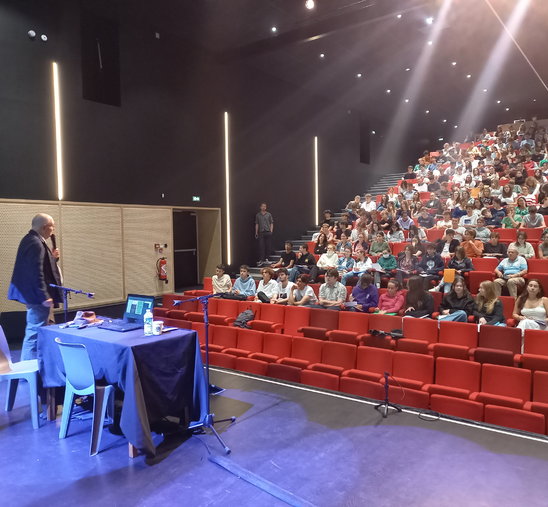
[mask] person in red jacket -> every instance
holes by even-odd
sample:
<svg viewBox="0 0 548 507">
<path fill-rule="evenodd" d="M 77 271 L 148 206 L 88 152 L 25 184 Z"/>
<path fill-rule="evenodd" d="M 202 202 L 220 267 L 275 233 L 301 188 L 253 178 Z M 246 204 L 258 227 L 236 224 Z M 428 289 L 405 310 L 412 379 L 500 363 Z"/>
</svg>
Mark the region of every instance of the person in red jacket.
<svg viewBox="0 0 548 507">
<path fill-rule="evenodd" d="M 383 314 L 392 314 L 397 315 L 398 313 L 403 307 L 405 300 L 404 296 L 401 291 L 400 283 L 394 279 L 389 279 L 387 286 L 387 291 L 380 296 L 378 306 L 378 313 Z"/>
</svg>

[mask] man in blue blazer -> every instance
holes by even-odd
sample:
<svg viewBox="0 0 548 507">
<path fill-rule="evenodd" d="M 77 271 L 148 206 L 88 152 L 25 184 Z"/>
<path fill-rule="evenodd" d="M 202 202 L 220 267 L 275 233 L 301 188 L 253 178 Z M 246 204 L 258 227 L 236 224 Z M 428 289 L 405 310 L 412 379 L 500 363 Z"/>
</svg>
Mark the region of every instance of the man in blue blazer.
<svg viewBox="0 0 548 507">
<path fill-rule="evenodd" d="M 31 230 L 21 240 L 17 253 L 14 269 L 8 292 L 8 299 L 18 301 L 27 306 L 27 321 L 21 356 L 21 360 L 33 359 L 37 357 L 37 344 L 38 328 L 48 324 L 52 315 L 52 308 L 57 306 L 62 299 L 59 290 L 49 286 L 50 283 L 61 286 L 61 276 L 57 264 L 59 253 L 58 249 L 51 250 L 45 241 L 52 236 L 55 225 L 53 219 L 50 215 L 39 213 L 32 220 Z"/>
</svg>

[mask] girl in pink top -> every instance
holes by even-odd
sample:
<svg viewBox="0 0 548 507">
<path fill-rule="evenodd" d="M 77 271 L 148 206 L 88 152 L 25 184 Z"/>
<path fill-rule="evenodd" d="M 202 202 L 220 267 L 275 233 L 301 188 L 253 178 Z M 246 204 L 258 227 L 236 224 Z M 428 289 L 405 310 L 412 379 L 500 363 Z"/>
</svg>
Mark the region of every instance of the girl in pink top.
<svg viewBox="0 0 548 507">
<path fill-rule="evenodd" d="M 390 279 L 387 285 L 387 291 L 380 296 L 378 306 L 379 310 L 378 313 L 383 314 L 397 314 L 403 307 L 405 298 L 403 294 L 400 290 L 400 283 L 394 279 Z"/>
</svg>

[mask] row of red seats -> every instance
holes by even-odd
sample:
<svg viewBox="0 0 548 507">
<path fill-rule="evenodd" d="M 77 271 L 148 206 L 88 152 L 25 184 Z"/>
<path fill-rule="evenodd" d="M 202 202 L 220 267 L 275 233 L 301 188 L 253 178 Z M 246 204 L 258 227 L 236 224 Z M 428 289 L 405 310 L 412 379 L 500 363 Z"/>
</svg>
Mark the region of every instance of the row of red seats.
<svg viewBox="0 0 548 507">
<path fill-rule="evenodd" d="M 429 408 L 447 414 L 543 434 L 547 433 L 545 418 L 548 413 L 548 373 L 539 371 L 533 373 L 529 370 L 442 357 L 435 358 L 428 355 L 327 341 L 322 341 L 301 337 L 211 325 L 210 363 L 214 365 L 311 385 L 375 399 L 384 399 L 384 371 L 391 375 L 391 401 L 418 408 Z"/>
</svg>

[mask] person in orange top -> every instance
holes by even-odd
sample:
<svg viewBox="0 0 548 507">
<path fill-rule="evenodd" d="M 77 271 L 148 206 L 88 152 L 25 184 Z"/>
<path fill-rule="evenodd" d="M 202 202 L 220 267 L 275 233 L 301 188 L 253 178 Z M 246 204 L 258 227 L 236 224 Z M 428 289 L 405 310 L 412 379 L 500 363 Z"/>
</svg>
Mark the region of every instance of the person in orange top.
<svg viewBox="0 0 548 507">
<path fill-rule="evenodd" d="M 481 257 L 483 253 L 484 245 L 482 241 L 476 239 L 476 231 L 473 229 L 467 229 L 464 235 L 464 240 L 461 244 L 465 251 L 467 257 L 472 258 Z"/>
</svg>

